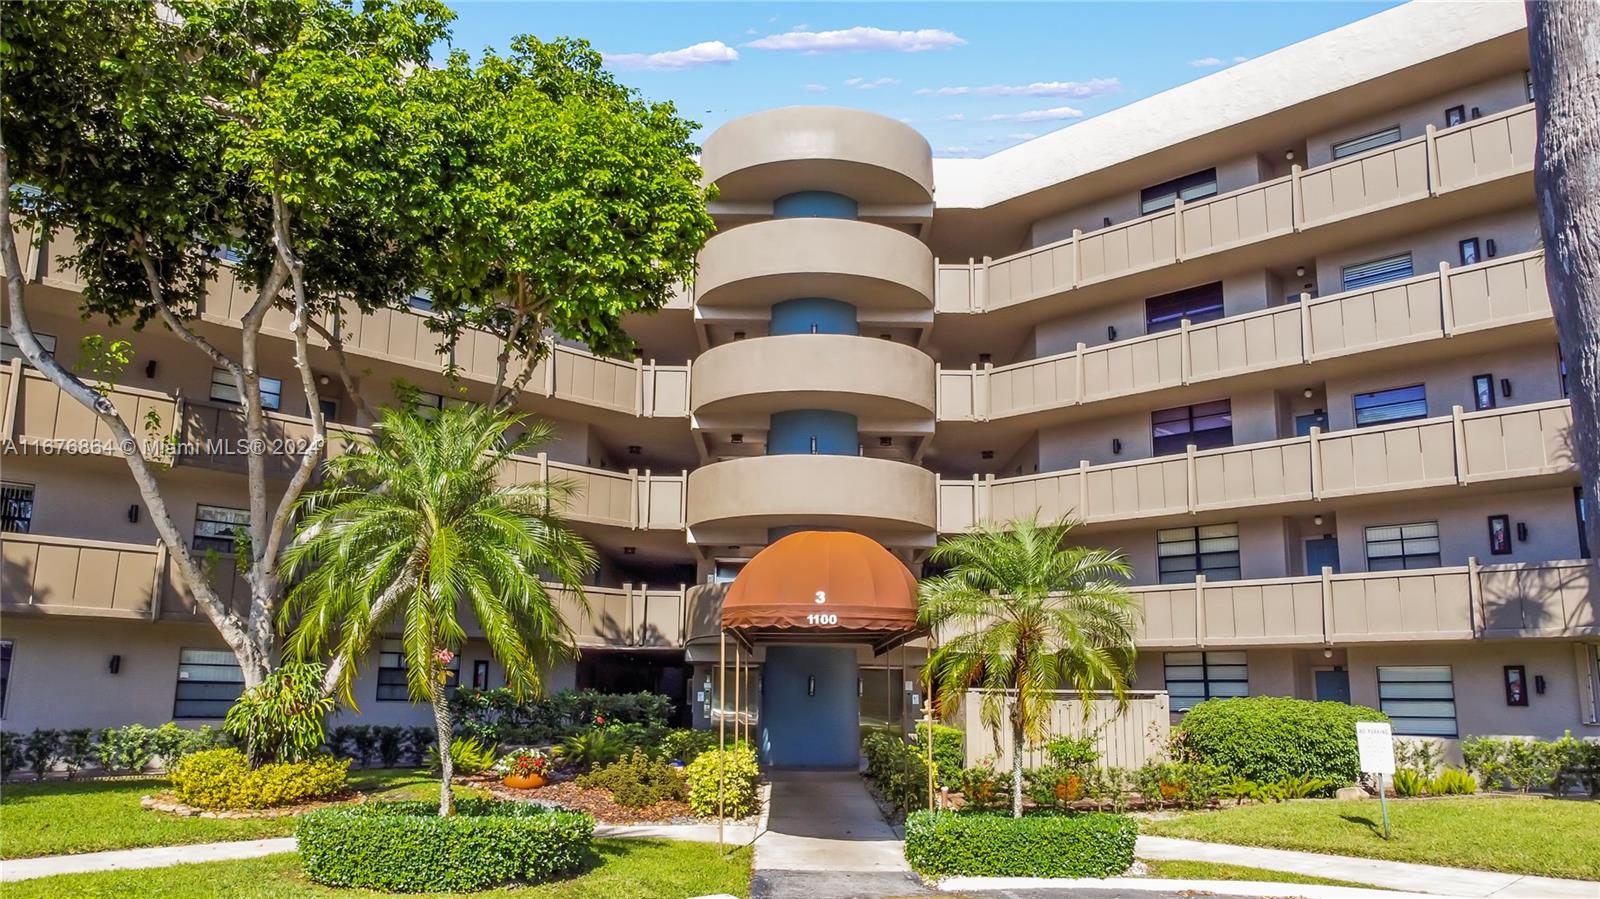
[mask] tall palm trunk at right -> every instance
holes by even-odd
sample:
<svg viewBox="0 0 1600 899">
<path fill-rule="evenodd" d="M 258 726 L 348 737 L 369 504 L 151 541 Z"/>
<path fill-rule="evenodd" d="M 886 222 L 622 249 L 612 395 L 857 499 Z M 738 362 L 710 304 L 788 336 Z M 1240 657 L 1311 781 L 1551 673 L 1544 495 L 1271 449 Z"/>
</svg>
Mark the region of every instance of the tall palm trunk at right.
<svg viewBox="0 0 1600 899">
<path fill-rule="evenodd" d="M 444 686 L 436 684 L 431 692 L 431 703 L 434 715 L 441 768 L 440 801 L 439 816 L 448 816 L 454 813 L 452 785 L 453 769 L 453 760 L 451 752 L 452 726 Z"/>
</svg>

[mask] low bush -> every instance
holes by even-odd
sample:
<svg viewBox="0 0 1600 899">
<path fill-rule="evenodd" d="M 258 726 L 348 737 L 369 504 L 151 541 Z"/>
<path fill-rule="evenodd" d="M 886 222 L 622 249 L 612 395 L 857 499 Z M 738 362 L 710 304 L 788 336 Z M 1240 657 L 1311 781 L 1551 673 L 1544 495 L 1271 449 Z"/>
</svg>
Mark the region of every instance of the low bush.
<svg viewBox="0 0 1600 899">
<path fill-rule="evenodd" d="M 453 773 L 457 775 L 477 775 L 491 770 L 498 760 L 497 747 L 485 745 L 475 738 L 457 737 L 451 741 L 450 748 Z M 436 773 L 442 771 L 442 761 L 437 746 L 430 746 L 426 755 L 429 768 Z"/>
<path fill-rule="evenodd" d="M 633 724 L 664 731 L 673 711 L 672 703 L 667 697 L 654 693 L 608 694 L 590 690 L 564 691 L 542 698 L 520 699 L 508 688 L 486 690 L 458 690 L 451 700 L 451 708 L 459 730 L 486 742 L 537 743 L 560 740 L 595 727 Z"/>
<path fill-rule="evenodd" d="M 1406 768 L 1398 768 L 1393 774 L 1391 782 L 1394 793 L 1397 797 L 1412 798 L 1420 796 L 1425 792 L 1428 781 L 1423 775 L 1414 769 Z"/>
<path fill-rule="evenodd" d="M 349 762 L 320 757 L 300 762 L 270 763 L 251 769 L 245 754 L 236 749 L 215 749 L 190 754 L 179 761 L 169 776 L 176 797 L 185 804 L 199 808 L 218 810 L 262 809 L 333 797 L 346 791 Z"/>
<path fill-rule="evenodd" d="M 1134 773 L 1133 779 L 1142 798 L 1147 805 L 1175 804 L 1187 808 L 1203 808 L 1221 797 L 1224 785 L 1229 784 L 1232 774 L 1223 766 L 1188 762 L 1161 762 L 1151 761 Z"/>
<path fill-rule="evenodd" d="M 472 892 L 514 882 L 534 883 L 577 871 L 590 856 L 594 822 L 588 815 L 523 803 L 460 799 L 454 816 L 440 817 L 434 804 L 422 802 L 381 802 L 320 810 L 301 816 L 295 828 L 299 852 L 307 877 L 321 884 L 399 892 Z"/>
<path fill-rule="evenodd" d="M 703 752 L 715 749 L 718 744 L 718 735 L 716 731 L 707 729 L 703 730 L 683 728 L 669 731 L 662 739 L 655 754 L 668 761 L 677 761 L 686 765 L 692 762 Z"/>
<path fill-rule="evenodd" d="M 227 711 L 223 727 L 230 736 L 241 743 L 254 763 L 307 761 L 320 751 L 325 741 L 325 719 L 335 706 L 335 698 L 322 689 L 326 668 L 320 663 L 291 661 L 269 672 L 259 684 L 244 691 Z"/>
<path fill-rule="evenodd" d="M 24 763 L 23 744 L 23 738 L 17 733 L 10 731 L 0 731 L 0 777 L 8 777 Z"/>
<path fill-rule="evenodd" d="M 62 738 L 60 730 L 50 729 L 35 729 L 23 741 L 23 755 L 33 773 L 40 777 L 50 771 L 59 759 L 62 751 Z"/>
<path fill-rule="evenodd" d="M 1355 782 L 1360 773 L 1354 731 L 1356 721 L 1388 721 L 1387 716 L 1377 710 L 1335 702 L 1320 702 L 1278 697 L 1253 697 L 1207 700 L 1190 709 L 1179 726 L 1178 750 L 1183 760 L 1226 767 L 1235 775 L 1259 782 L 1276 783 L 1297 776 L 1319 777 L 1341 786 Z"/>
<path fill-rule="evenodd" d="M 588 770 L 610 764 L 618 760 L 633 747 L 617 732 L 609 728 L 593 728 L 586 731 L 568 736 L 559 746 L 559 756 L 564 764 L 582 770 Z"/>
<path fill-rule="evenodd" d="M 913 870 L 931 876 L 1013 876 L 1067 878 L 1103 878 L 1121 874 L 1131 866 L 1138 827 L 1126 816 L 1098 813 L 1075 815 L 1036 815 L 1016 819 L 1000 815 L 934 813 L 919 810 L 908 816 L 905 831 L 905 855 Z"/>
<path fill-rule="evenodd" d="M 1426 777 L 1432 777 L 1443 757 L 1443 746 L 1440 741 L 1428 738 L 1397 738 L 1393 741 L 1396 762 L 1399 767 L 1409 768 Z"/>
<path fill-rule="evenodd" d="M 721 751 L 714 749 L 701 753 L 684 771 L 689 803 L 693 812 L 699 817 L 716 817 L 719 809 L 719 763 L 722 767 L 721 809 L 727 818 L 742 818 L 754 813 L 758 806 L 757 786 L 759 767 L 754 749 L 746 743 L 739 743 Z"/>
<path fill-rule="evenodd" d="M 614 801 L 626 807 L 643 808 L 664 801 L 682 801 L 688 797 L 683 773 L 665 760 L 653 758 L 642 749 L 635 748 L 629 756 L 579 777 L 578 784 L 583 787 L 609 790 Z"/>
<path fill-rule="evenodd" d="M 1447 767 L 1440 771 L 1438 775 L 1429 782 L 1428 793 L 1436 796 L 1473 794 L 1477 788 L 1477 782 L 1470 774 L 1460 769 Z"/>
<path fill-rule="evenodd" d="M 1576 788 L 1593 796 L 1600 796 L 1600 741 L 1575 739 L 1569 732 L 1555 742 L 1534 739 L 1472 736 L 1462 740 L 1461 749 L 1467 769 L 1476 775 L 1485 789 L 1493 789 L 1508 785 L 1523 792 L 1542 787 L 1560 795 Z"/>
<path fill-rule="evenodd" d="M 141 772 L 148 766 L 155 753 L 155 748 L 152 744 L 156 731 L 141 724 L 132 724 L 118 728 L 105 728 L 100 731 L 96 754 L 100 767 L 106 770 L 124 770 L 136 773 Z"/>
<path fill-rule="evenodd" d="M 979 765 L 964 768 L 957 777 L 964 804 L 963 808 L 973 810 L 994 810 L 1009 807 L 1011 800 L 1011 777 L 1009 773 L 1002 773 L 993 766 L 992 757 L 981 760 Z"/>
<path fill-rule="evenodd" d="M 866 773 L 874 782 L 887 802 L 903 812 L 927 808 L 929 770 L 924 749 L 908 741 L 895 732 L 875 730 L 867 733 L 862 742 L 862 752 L 866 762 Z"/>
<path fill-rule="evenodd" d="M 936 723 L 932 727 L 932 752 L 938 785 L 953 789 L 957 787 L 961 771 L 965 764 L 965 735 L 961 729 Z M 928 724 L 919 722 L 916 726 L 916 741 L 925 756 L 928 748 Z"/>
</svg>

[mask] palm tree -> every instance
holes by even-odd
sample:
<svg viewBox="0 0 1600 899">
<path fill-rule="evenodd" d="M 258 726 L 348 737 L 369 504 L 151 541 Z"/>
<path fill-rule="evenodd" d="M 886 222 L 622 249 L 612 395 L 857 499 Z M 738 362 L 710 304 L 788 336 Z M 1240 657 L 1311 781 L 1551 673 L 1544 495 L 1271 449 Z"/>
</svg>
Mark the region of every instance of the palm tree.
<svg viewBox="0 0 1600 899">
<path fill-rule="evenodd" d="M 294 624 L 287 649 L 293 657 L 314 658 L 331 649 L 334 657 L 324 686 L 355 706 L 350 687 L 356 664 L 391 627 L 401 631 L 410 697 L 432 705 L 442 764 L 440 815 L 453 813 L 449 667 L 467 636 L 460 615 L 470 608 L 517 696 L 539 693 L 542 674 L 557 659 L 575 655 L 573 636 L 544 577 L 582 598 L 582 579 L 596 568 L 595 552 L 559 516 L 576 487 L 566 482 L 503 484 L 499 476 L 513 454 L 524 454 L 554 434 L 549 424 L 475 407 L 459 407 L 425 418 L 412 411 L 385 410 L 370 439 L 361 438 L 353 450 L 326 463 L 326 485 L 303 498 L 298 536 L 284 555 L 285 572 L 297 578 L 282 611 L 282 622 Z"/>
<path fill-rule="evenodd" d="M 1133 674 L 1135 625 L 1140 611 L 1124 584 L 1132 571 L 1119 552 L 1062 545 L 1074 522 L 1039 523 L 1036 517 L 999 526 L 981 525 L 971 532 L 942 542 L 931 551 L 930 562 L 947 567 L 944 573 L 922 580 L 919 590 L 919 621 L 938 635 L 941 643 L 929 657 L 923 676 L 930 692 L 943 704 L 958 701 L 967 690 L 980 688 L 980 720 L 997 734 L 1008 718 L 1012 739 L 1012 813 L 1021 816 L 1023 750 L 1025 742 L 1041 743 L 1048 737 L 1051 705 L 1059 688 L 1077 691 L 1087 713 L 1094 691 L 1109 690 L 1122 702 Z"/>
</svg>

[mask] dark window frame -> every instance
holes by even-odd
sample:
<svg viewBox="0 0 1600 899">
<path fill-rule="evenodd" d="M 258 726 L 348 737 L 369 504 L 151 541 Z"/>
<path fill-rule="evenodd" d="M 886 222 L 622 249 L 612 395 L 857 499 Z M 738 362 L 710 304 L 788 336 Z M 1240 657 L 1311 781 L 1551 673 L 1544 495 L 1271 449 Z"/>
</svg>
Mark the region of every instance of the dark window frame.
<svg viewBox="0 0 1600 899">
<path fill-rule="evenodd" d="M 1437 519 L 1396 524 L 1372 525 L 1363 529 L 1363 542 L 1367 571 L 1372 572 L 1423 570 L 1442 567 L 1442 543 Z M 1400 553 L 1374 556 L 1372 551 L 1374 544 L 1397 544 Z M 1396 528 L 1399 532 L 1394 537 L 1380 536 L 1374 540 L 1373 532 Z M 1432 540 L 1433 550 L 1426 550 L 1426 542 Z M 1420 532 L 1423 528 L 1431 528 L 1432 534 Z M 1391 560 L 1399 560 L 1397 565 Z"/>
<path fill-rule="evenodd" d="M 1194 324 L 1221 319 L 1225 316 L 1223 282 L 1218 281 L 1194 286 L 1164 294 L 1145 298 L 1145 322 L 1147 335 L 1180 328 L 1183 318 Z"/>
<path fill-rule="evenodd" d="M 1444 115 L 1444 128 L 1451 128 L 1464 123 L 1468 120 L 1467 113 L 1465 105 L 1456 105 L 1446 109 Z"/>
<path fill-rule="evenodd" d="M 1482 248 L 1478 237 L 1472 237 L 1458 241 L 1458 254 L 1461 266 L 1470 266 L 1483 261 Z"/>
<path fill-rule="evenodd" d="M 1408 252 L 1353 263 L 1341 267 L 1340 292 L 1350 292 L 1371 289 L 1380 285 L 1410 278 L 1415 276 L 1415 265 L 1412 253 Z M 1399 272 L 1401 260 L 1404 262 L 1404 273 Z M 1363 274 L 1358 273 L 1364 269 L 1372 269 L 1370 273 Z M 1385 267 L 1394 269 L 1394 273 L 1386 272 Z M 1358 272 L 1353 278 L 1352 270 Z"/>
<path fill-rule="evenodd" d="M 210 386 L 210 399 L 215 402 L 238 406 L 242 406 L 242 402 L 232 375 L 227 369 L 214 366 Z M 264 411 L 279 411 L 281 407 L 282 391 L 282 380 L 265 376 L 258 376 L 258 381 L 262 407 Z"/>
<path fill-rule="evenodd" d="M 11 639 L 0 639 L 0 719 L 5 718 L 8 707 L 10 678 L 15 649 L 15 641 Z"/>
<path fill-rule="evenodd" d="M 1477 412 L 1496 408 L 1497 401 L 1495 380 L 1492 373 L 1484 373 L 1472 376 L 1472 387 L 1474 407 Z"/>
<path fill-rule="evenodd" d="M 1180 197 L 1186 203 L 1214 197 L 1218 194 L 1217 168 L 1213 167 L 1197 171 L 1142 189 L 1140 197 L 1140 216 L 1150 215 L 1173 208 Z M 1197 188 L 1205 189 L 1209 185 L 1209 192 L 1191 193 Z"/>
<path fill-rule="evenodd" d="M 235 533 L 239 528 L 248 528 L 249 510 L 206 504 L 197 504 L 196 508 L 194 534 L 191 546 L 197 551 L 214 551 L 224 554 L 233 554 L 237 546 L 237 537 Z M 206 511 L 213 512 L 236 512 L 241 520 L 235 520 L 219 515 L 206 515 Z M 225 536 L 222 529 L 209 527 L 213 525 L 228 525 Z"/>
<path fill-rule="evenodd" d="M 0 532 L 15 533 L 30 533 L 37 488 L 35 484 L 5 480 L 0 482 Z M 26 491 L 26 497 L 19 495 L 22 491 Z"/>
<path fill-rule="evenodd" d="M 1401 142 L 1402 138 L 1401 126 L 1396 124 L 1369 133 L 1335 142 L 1331 146 L 1331 159 L 1335 161 L 1346 159 Z"/>
<path fill-rule="evenodd" d="M 1208 582 L 1238 580 L 1242 578 L 1242 562 L 1239 530 L 1237 521 L 1214 524 L 1161 529 L 1156 534 L 1157 544 L 1156 549 L 1158 582 L 1164 584 L 1178 584 L 1193 583 L 1198 575 L 1205 575 Z M 1179 549 L 1184 544 L 1193 544 L 1189 549 Z"/>
<path fill-rule="evenodd" d="M 1170 711 L 1186 711 L 1199 702 L 1215 698 L 1231 698 L 1249 695 L 1248 656 L 1245 650 L 1199 650 L 1195 651 L 1163 653 L 1164 686 L 1169 694 Z M 1171 684 L 1201 684 L 1201 691 L 1198 697 L 1185 695 L 1183 690 L 1174 695 Z M 1172 669 L 1198 668 L 1200 677 L 1188 676 L 1175 677 L 1169 673 Z M 1213 676 L 1214 669 L 1243 668 L 1242 676 Z M 1242 693 L 1218 688 L 1225 684 L 1243 684 Z M 1197 664 L 1186 657 L 1198 656 Z"/>
<path fill-rule="evenodd" d="M 1512 531 L 1509 515 L 1504 514 L 1488 515 L 1487 521 L 1490 555 L 1510 555 L 1513 551 Z"/>
<path fill-rule="evenodd" d="M 399 639 L 385 638 L 380 643 L 375 692 L 375 700 L 382 702 L 401 701 L 410 702 L 411 698 L 406 677 L 407 664 L 403 646 Z M 449 675 L 444 685 L 447 692 L 454 692 L 460 684 L 461 653 L 456 653 L 448 670 Z"/>
<path fill-rule="evenodd" d="M 32 365 L 22 353 L 15 339 L 9 326 L 0 326 L 0 364 L 8 363 L 14 358 L 21 358 L 24 365 Z M 34 335 L 48 356 L 54 357 L 58 343 L 56 335 L 34 331 Z"/>
<path fill-rule="evenodd" d="M 216 720 L 224 718 L 228 710 L 243 692 L 244 682 L 241 668 L 230 650 L 180 648 L 173 706 L 173 718 L 187 720 Z M 217 677 L 230 671 L 237 673 L 237 677 Z M 197 679 L 194 674 L 212 675 Z"/>
<path fill-rule="evenodd" d="M 1353 417 L 1356 428 L 1383 425 L 1428 418 L 1426 390 L 1425 383 L 1409 385 L 1353 394 L 1352 400 Z M 1415 405 L 1420 403 L 1420 408 L 1412 412 L 1391 412 Z M 1409 395 L 1410 390 L 1418 392 L 1415 398 Z"/>
<path fill-rule="evenodd" d="M 1193 444 L 1200 450 L 1234 446 L 1231 399 L 1223 399 L 1152 411 L 1151 416 L 1152 456 L 1163 456 L 1186 452 L 1187 445 Z M 1226 419 L 1226 424 L 1211 424 L 1219 419 Z M 1169 433 L 1159 433 L 1164 427 Z"/>
<path fill-rule="evenodd" d="M 1453 665 L 1403 665 L 1399 666 L 1377 666 L 1377 680 L 1379 709 L 1389 715 L 1395 736 L 1412 736 L 1453 738 L 1459 736 L 1458 711 L 1454 689 Z M 1450 715 L 1426 714 L 1398 714 L 1410 708 L 1398 704 L 1415 702 L 1449 702 L 1451 709 Z M 1448 696 L 1403 695 L 1413 690 L 1405 689 L 1405 685 L 1443 684 L 1448 686 Z M 1449 732 L 1427 729 L 1417 730 L 1404 722 L 1449 721 Z M 1408 672 L 1413 674 L 1441 669 L 1448 675 L 1446 680 L 1424 679 L 1403 676 Z"/>
</svg>

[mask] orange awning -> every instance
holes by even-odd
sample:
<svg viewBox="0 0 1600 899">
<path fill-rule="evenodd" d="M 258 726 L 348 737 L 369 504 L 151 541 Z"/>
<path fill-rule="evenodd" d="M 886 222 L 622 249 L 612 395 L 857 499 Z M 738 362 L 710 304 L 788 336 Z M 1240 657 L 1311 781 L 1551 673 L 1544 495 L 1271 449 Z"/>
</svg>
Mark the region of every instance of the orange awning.
<svg viewBox="0 0 1600 899">
<path fill-rule="evenodd" d="M 905 564 L 877 542 L 860 534 L 838 531 L 805 531 L 784 536 L 750 559 L 730 587 L 721 610 L 721 626 L 747 637 L 760 636 L 844 641 L 866 640 L 880 645 L 897 641 L 917 631 L 917 581 Z"/>
</svg>

